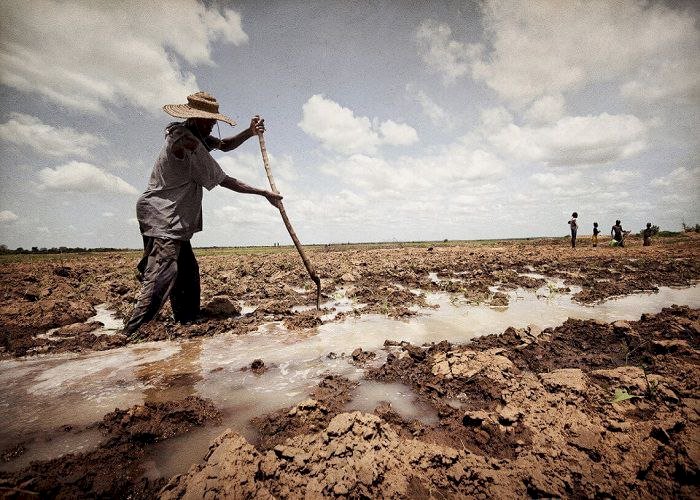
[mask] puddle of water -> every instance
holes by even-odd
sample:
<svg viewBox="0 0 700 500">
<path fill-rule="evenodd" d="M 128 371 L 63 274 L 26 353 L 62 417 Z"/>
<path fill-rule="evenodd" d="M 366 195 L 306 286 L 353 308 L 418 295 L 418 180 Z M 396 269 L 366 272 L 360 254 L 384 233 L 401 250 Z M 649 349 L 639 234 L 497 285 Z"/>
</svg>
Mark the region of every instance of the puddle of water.
<svg viewBox="0 0 700 500">
<path fill-rule="evenodd" d="M 335 291 L 331 300 L 321 303 L 320 306 L 321 310 L 326 309 L 330 309 L 329 313 L 320 316 L 320 319 L 325 322 L 334 319 L 337 314 L 350 312 L 354 309 L 360 308 L 365 305 L 357 303 L 347 296 L 347 289 L 341 288 Z M 291 307 L 291 312 L 302 312 L 311 310 L 316 307 L 313 305 L 300 305 Z"/>
<path fill-rule="evenodd" d="M 108 309 L 106 304 L 100 304 L 95 306 L 96 315 L 93 317 L 88 319 L 87 321 L 100 321 L 104 326 L 100 329 L 93 333 L 113 333 L 124 328 L 124 321 L 115 317 L 112 311 Z"/>
<path fill-rule="evenodd" d="M 68 425 L 77 430 L 102 419 L 104 415 L 117 407 L 124 408 L 144 402 L 151 382 L 138 378 L 139 369 L 157 360 L 168 358 L 179 349 L 177 345 L 161 343 L 136 347 L 129 347 L 81 355 L 62 355 L 30 358 L 22 360 L 7 360 L 0 362 L 0 385 L 4 388 L 0 394 L 0 420 L 4 423 L 0 429 L 0 450 L 40 434 Z M 4 469 L 6 464 L 0 464 L 0 469 Z"/>
<path fill-rule="evenodd" d="M 352 399 L 345 407 L 345 411 L 361 411 L 371 413 L 382 402 L 390 403 L 392 409 L 398 413 L 404 420 L 411 421 L 416 419 L 427 425 L 438 423 L 438 415 L 436 410 L 429 405 L 417 401 L 416 394 L 410 387 L 400 383 L 385 383 L 373 381 L 365 381 L 353 391 Z"/>
<path fill-rule="evenodd" d="M 257 306 L 254 306 L 247 304 L 243 301 L 239 301 L 239 305 L 241 306 L 241 315 L 244 315 L 249 314 L 253 312 L 257 309 Z"/>
<path fill-rule="evenodd" d="M 113 312 L 107 308 L 107 304 L 103 304 L 105 303 L 94 306 L 96 313 L 94 316 L 87 319 L 85 323 L 96 322 L 101 322 L 103 326 L 92 331 L 91 333 L 97 335 L 112 335 L 123 328 L 124 326 L 123 320 L 115 317 Z M 41 334 L 37 335 L 37 337 L 52 340 L 61 340 L 67 338 L 72 338 L 72 336 L 66 336 L 56 337 L 54 334 L 61 328 L 52 328 Z"/>
<path fill-rule="evenodd" d="M 583 306 L 571 301 L 571 294 L 556 291 L 557 280 L 548 280 L 556 286 L 509 292 L 509 306 L 501 308 L 478 305 L 453 304 L 451 294 L 429 293 L 426 300 L 441 307 L 421 311 L 421 315 L 402 322 L 377 315 L 350 317 L 339 323 L 327 323 L 312 331 L 290 332 L 280 323 L 269 323 L 254 333 L 242 336 L 228 334 L 182 342 L 164 341 L 78 355 L 69 354 L 0 361 L 0 419 L 4 424 L 0 431 L 0 450 L 65 425 L 78 429 L 97 421 L 116 407 L 124 409 L 148 401 L 168 400 L 194 394 L 210 399 L 225 412 L 222 426 L 200 429 L 158 445 L 153 451 L 150 474 L 181 473 L 204 455 L 212 439 L 229 427 L 254 441 L 255 435 L 249 424 L 250 418 L 298 403 L 306 397 L 326 373 L 334 373 L 359 381 L 364 370 L 350 364 L 348 356 L 328 357 L 329 352 L 348 354 L 358 347 L 379 353 L 374 363 L 382 363 L 387 352 L 381 349 L 385 339 L 420 344 L 445 340 L 459 344 L 480 335 L 503 332 L 508 326 L 521 327 L 534 324 L 542 328 L 559 325 L 569 317 L 583 319 L 594 318 L 608 322 L 620 319 L 635 320 L 643 313 L 654 313 L 672 304 L 700 307 L 700 289 L 697 285 L 683 289 L 662 288 L 656 293 L 644 293 L 618 298 L 593 306 Z M 425 409 L 410 409 L 415 404 L 403 388 L 381 386 L 362 380 L 354 404 L 371 406 L 378 400 L 388 400 L 397 411 L 428 418 Z M 44 456 L 48 458 L 96 445 L 99 439 L 87 433 L 83 438 L 67 438 L 65 446 L 48 445 Z M 241 370 L 259 357 L 269 369 L 261 375 Z M 17 461 L 0 465 L 0 470 L 14 468 Z"/>
<path fill-rule="evenodd" d="M 21 455 L 7 464 L 3 464 L 2 470 L 12 472 L 20 470 L 28 466 L 34 461 L 42 461 L 49 460 L 68 453 L 78 453 L 88 451 L 94 448 L 104 437 L 98 429 L 93 428 L 76 432 L 68 431 L 56 435 L 49 440 L 44 439 L 40 437 L 35 440 L 24 444 L 25 452 Z"/>
</svg>

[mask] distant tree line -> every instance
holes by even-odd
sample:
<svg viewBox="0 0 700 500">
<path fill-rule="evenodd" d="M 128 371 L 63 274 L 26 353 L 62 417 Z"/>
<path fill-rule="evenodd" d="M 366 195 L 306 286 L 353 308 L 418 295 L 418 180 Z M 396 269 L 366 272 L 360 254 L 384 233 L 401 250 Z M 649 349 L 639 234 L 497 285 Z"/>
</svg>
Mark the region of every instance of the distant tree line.
<svg viewBox="0 0 700 500">
<path fill-rule="evenodd" d="M 66 247 L 64 246 L 47 248 L 45 247 L 31 247 L 31 249 L 26 249 L 22 247 L 19 247 L 13 250 L 8 248 L 7 245 L 0 244 L 0 254 L 50 254 L 73 253 L 100 252 L 107 252 L 122 251 L 126 249 L 112 248 L 95 248 L 73 247 Z"/>
<path fill-rule="evenodd" d="M 700 224 L 696 224 L 693 228 L 693 226 L 686 225 L 683 221 L 682 225 L 684 232 L 693 232 L 700 233 Z"/>
<path fill-rule="evenodd" d="M 73 253 L 100 252 L 106 252 L 125 251 L 130 249 L 105 247 L 96 248 L 70 247 L 61 246 L 48 248 L 35 246 L 25 250 L 22 246 L 15 249 L 10 249 L 4 244 L 0 244 L 0 255 L 5 254 L 50 254 Z M 657 225 L 652 225 L 652 235 L 665 236 L 674 236 L 679 234 L 678 232 L 668 231 L 661 231 Z M 683 232 L 693 232 L 700 233 L 700 223 L 694 226 L 690 226 L 683 223 Z M 643 235 L 644 227 L 638 234 Z M 448 239 L 444 239 L 443 242 L 448 242 Z M 274 246 L 280 246 L 277 242 Z M 532 239 L 530 238 L 520 238 L 523 239 Z M 219 247 L 210 247 L 214 249 Z M 353 244 L 348 242 L 347 245 Z M 405 243 L 413 243 L 411 242 L 402 242 Z"/>
</svg>

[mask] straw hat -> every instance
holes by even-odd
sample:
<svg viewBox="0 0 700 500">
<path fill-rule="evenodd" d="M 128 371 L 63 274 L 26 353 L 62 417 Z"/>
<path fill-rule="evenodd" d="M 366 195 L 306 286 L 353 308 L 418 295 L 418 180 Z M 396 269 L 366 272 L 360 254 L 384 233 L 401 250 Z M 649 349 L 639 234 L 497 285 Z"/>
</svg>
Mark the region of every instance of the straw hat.
<svg viewBox="0 0 700 500">
<path fill-rule="evenodd" d="M 219 113 L 219 105 L 217 100 L 210 94 L 206 92 L 198 92 L 187 97 L 188 104 L 171 104 L 163 106 L 163 110 L 170 115 L 179 118 L 204 118 L 222 121 L 234 126 L 235 122 L 227 116 Z"/>
</svg>

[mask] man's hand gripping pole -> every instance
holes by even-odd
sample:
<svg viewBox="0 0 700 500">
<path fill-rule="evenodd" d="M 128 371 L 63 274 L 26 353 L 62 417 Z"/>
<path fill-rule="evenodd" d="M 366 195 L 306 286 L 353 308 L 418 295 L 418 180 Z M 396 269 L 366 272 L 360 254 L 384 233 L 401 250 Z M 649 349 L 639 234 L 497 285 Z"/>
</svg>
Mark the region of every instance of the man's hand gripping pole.
<svg viewBox="0 0 700 500">
<path fill-rule="evenodd" d="M 311 278 L 316 283 L 316 307 L 318 311 L 320 308 L 321 282 L 313 267 L 305 253 L 303 248 L 289 220 L 283 205 L 279 200 L 276 205 L 279 210 L 284 223 L 301 257 L 305 267 Z M 274 181 L 271 171 L 265 144 L 264 136 L 261 131 L 258 135 L 262 157 L 266 173 L 271 189 L 274 193 L 279 194 Z"/>
</svg>

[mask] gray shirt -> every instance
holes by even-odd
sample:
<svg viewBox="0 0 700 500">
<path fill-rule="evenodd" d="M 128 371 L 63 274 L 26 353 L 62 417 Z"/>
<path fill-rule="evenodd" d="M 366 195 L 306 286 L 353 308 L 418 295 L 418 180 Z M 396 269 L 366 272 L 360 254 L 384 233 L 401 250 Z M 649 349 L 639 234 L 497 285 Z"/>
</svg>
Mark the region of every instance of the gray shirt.
<svg viewBox="0 0 700 500">
<path fill-rule="evenodd" d="M 142 234 L 146 236 L 182 240 L 189 240 L 194 233 L 202 230 L 202 187 L 211 190 L 225 179 L 226 174 L 211 156 L 203 144 L 184 125 L 178 124 L 167 127 L 165 145 L 156 161 L 146 190 L 137 200 L 137 216 Z M 185 150 L 183 159 L 177 158 L 173 153 L 173 146 L 187 135 L 197 142 L 197 148 L 192 151 Z"/>
</svg>

